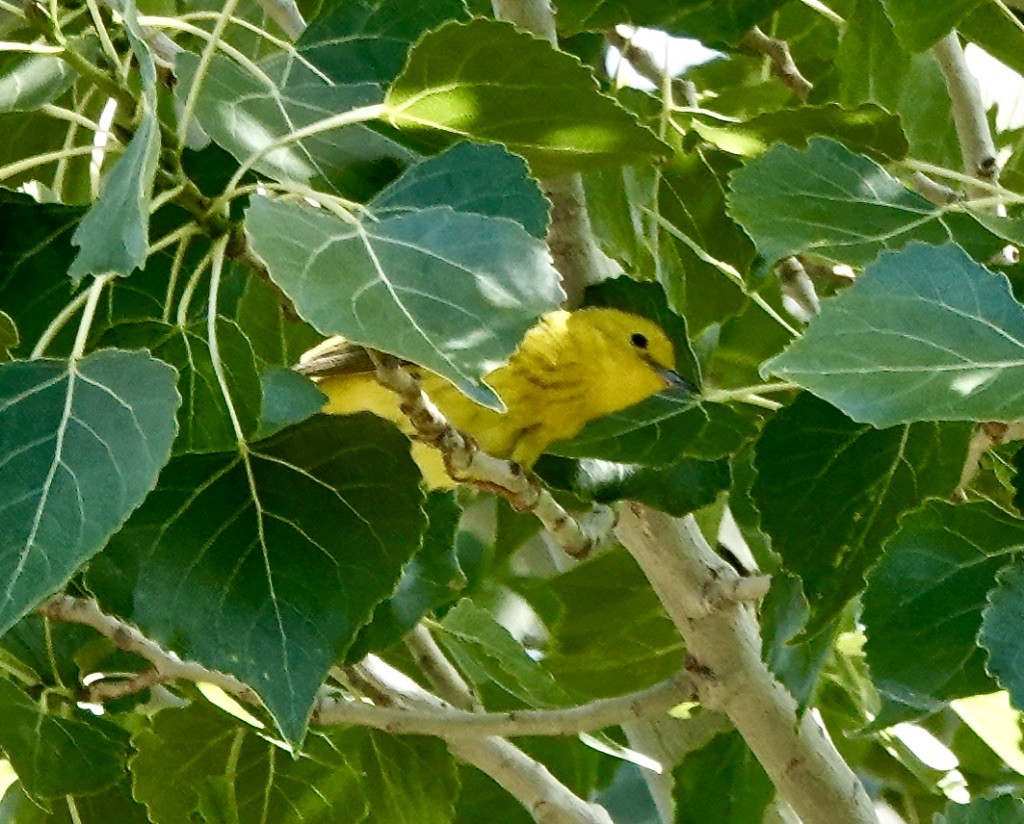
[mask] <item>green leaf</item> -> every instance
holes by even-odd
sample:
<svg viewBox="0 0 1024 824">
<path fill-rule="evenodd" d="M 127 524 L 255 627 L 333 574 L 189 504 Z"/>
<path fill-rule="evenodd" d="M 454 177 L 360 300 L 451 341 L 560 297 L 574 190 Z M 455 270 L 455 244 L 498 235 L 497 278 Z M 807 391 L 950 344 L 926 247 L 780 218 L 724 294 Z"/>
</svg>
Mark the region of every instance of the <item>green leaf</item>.
<svg viewBox="0 0 1024 824">
<path fill-rule="evenodd" d="M 560 442 L 547 449 L 550 453 L 566 457 L 593 458 L 650 467 L 667 467 L 686 457 L 714 460 L 727 456 L 757 434 L 758 422 L 756 418 L 721 404 L 697 404 L 693 395 L 682 389 L 658 394 L 626 410 L 603 417 L 586 425 L 579 435 L 569 441 Z"/>
<path fill-rule="evenodd" d="M 23 683 L 53 686 L 78 682 L 85 673 L 81 670 L 77 659 L 83 648 L 99 639 L 96 631 L 83 625 L 52 622 L 37 615 L 30 614 L 20 620 L 0 638 L 0 652 L 5 662 L 3 670 L 16 675 Z"/>
<path fill-rule="evenodd" d="M 761 824 L 765 814 L 765 809 L 774 796 L 774 786 L 738 732 L 730 732 L 717 736 L 701 749 L 688 753 L 673 773 L 674 781 L 673 796 L 676 811 L 675 824 Z"/>
<path fill-rule="evenodd" d="M 906 187 L 870 159 L 852 152 L 831 139 L 820 137 L 810 139 L 804 152 L 779 144 L 731 176 L 730 213 L 747 231 L 768 263 L 790 255 L 808 251 L 855 265 L 870 262 L 883 249 L 896 249 L 914 240 L 940 244 L 953 238 L 981 257 L 992 256 L 1004 243 L 967 213 L 947 213 Z"/>
<path fill-rule="evenodd" d="M 902 90 L 909 85 L 906 75 L 910 67 L 911 57 L 896 38 L 891 20 L 885 12 L 881 0 L 855 0 L 852 11 L 846 18 L 835 60 L 839 76 L 838 98 L 846 105 L 874 102 L 894 112 L 897 108 Z"/>
<path fill-rule="evenodd" d="M 0 190 L 0 304 L 17 325 L 24 346 L 34 344 L 53 318 L 71 299 L 73 290 L 66 274 L 75 253 L 69 238 L 85 210 L 79 207 L 51 204 L 39 204 L 26 195 Z"/>
<path fill-rule="evenodd" d="M 200 125 L 217 143 L 241 161 L 296 131 L 333 115 L 380 102 L 383 91 L 375 84 L 336 85 L 298 65 L 263 65 L 270 73 L 271 84 L 256 77 L 225 56 L 215 55 L 205 76 L 195 112 Z M 415 159 L 416 154 L 362 123 L 330 130 L 270 151 L 254 164 L 254 171 L 281 181 L 320 182 L 342 193 L 364 196 L 373 191 L 372 180 L 392 176 L 400 166 Z M 177 56 L 178 95 L 187 95 L 199 64 L 200 56 L 185 52 Z"/>
<path fill-rule="evenodd" d="M 786 0 L 684 0 L 670 4 L 654 0 L 564 0 L 558 4 L 556 21 L 560 32 L 600 31 L 621 23 L 655 27 L 676 35 L 695 37 L 708 44 L 717 45 L 735 43 L 751 28 L 767 19 Z"/>
<path fill-rule="evenodd" d="M 1024 824 L 1024 802 L 1008 793 L 993 799 L 976 798 L 965 805 L 949 801 L 944 814 L 936 817 L 934 824 Z"/>
<path fill-rule="evenodd" d="M 1013 297 L 1005 276 L 990 273 L 952 245 L 936 247 L 915 244 L 898 253 L 888 254 L 867 268 L 852 287 L 824 305 L 803 336 L 781 354 L 762 365 L 762 374 L 773 373 L 799 384 L 838 407 L 856 420 L 883 427 L 899 423 L 929 420 L 1015 420 L 1024 414 L 1024 310 Z"/>
<path fill-rule="evenodd" d="M 567 705 L 572 701 L 543 665 L 529 656 L 524 648 L 488 611 L 477 606 L 471 600 L 463 599 L 446 615 L 441 623 L 442 632 L 438 640 L 455 662 L 475 685 L 493 685 L 501 690 L 518 704 L 536 708 Z"/>
<path fill-rule="evenodd" d="M 997 5 L 993 4 L 980 4 L 957 24 L 958 33 L 966 39 L 974 43 L 1018 73 L 1024 71 L 1024 59 L 1019 48 L 1020 30 L 1012 11 L 1008 14 Z"/>
<path fill-rule="evenodd" d="M 105 180 L 102 194 L 82 220 L 72 238 L 72 243 L 81 248 L 68 273 L 76 283 L 83 275 L 113 272 L 123 276 L 144 265 L 148 251 L 148 230 L 152 193 L 161 143 L 157 109 L 156 70 L 148 46 L 136 21 L 136 5 L 130 0 L 123 5 L 124 29 L 139 67 L 142 89 L 140 100 L 141 119 L 123 155 L 115 161 Z"/>
<path fill-rule="evenodd" d="M 478 18 L 466 24 L 450 23 L 426 34 L 411 50 L 407 64 L 388 92 L 385 102 L 388 120 L 398 128 L 416 133 L 431 130 L 484 142 L 499 142 L 526 159 L 536 175 L 541 178 L 607 165 L 632 163 L 668 153 L 669 149 L 616 102 L 598 91 L 592 75 L 577 59 L 506 23 Z"/>
<path fill-rule="evenodd" d="M 180 400 L 174 387 L 175 373 L 170 367 L 144 353 L 104 350 L 74 361 L 37 360 L 0 363 L 0 498 L 3 502 L 4 529 L 0 538 L 0 580 L 5 581 L 0 608 L 0 634 L 46 597 L 61 587 L 84 562 L 97 553 L 154 486 L 158 473 L 168 459 L 174 434 L 174 414 Z"/>
<path fill-rule="evenodd" d="M 138 625 L 148 636 L 185 657 L 236 676 L 253 687 L 292 746 L 301 742 L 316 692 L 331 665 L 344 654 L 378 602 L 392 593 L 404 564 L 418 545 L 425 525 L 418 471 L 408 455 L 408 440 L 392 426 L 368 414 L 341 418 L 316 417 L 248 448 L 248 452 L 174 458 L 167 467 L 155 492 L 90 567 L 87 582 L 105 608 Z"/>
<path fill-rule="evenodd" d="M 262 403 L 257 430 L 253 436 L 253 440 L 260 440 L 268 437 L 287 427 L 301 422 L 320 411 L 327 399 L 326 395 L 307 377 L 285 367 L 269 367 L 260 374 L 262 393 Z"/>
<path fill-rule="evenodd" d="M 156 357 L 175 367 L 178 372 L 178 390 L 183 400 L 178 412 L 178 433 L 174 446 L 174 453 L 227 451 L 237 447 L 238 437 L 234 429 L 225 398 L 214 371 L 206 319 L 195 321 L 184 327 L 157 321 L 148 321 L 120 324 L 108 330 L 101 339 L 104 344 L 126 348 L 146 348 Z M 245 434 L 254 432 L 259 414 L 260 385 L 250 342 L 231 319 L 217 317 L 217 335 L 219 352 L 235 414 Z"/>
<path fill-rule="evenodd" d="M 557 275 L 550 263 L 546 245 L 509 220 L 453 211 L 447 207 L 433 207 L 358 224 L 345 223 L 331 215 L 296 205 L 256 197 L 246 214 L 246 224 L 256 251 L 268 264 L 272 278 L 295 303 L 299 313 L 325 334 L 341 334 L 351 341 L 390 352 L 444 376 L 476 401 L 497 408 L 497 397 L 479 378 L 508 357 L 540 313 L 555 308 L 562 296 Z"/>
<path fill-rule="evenodd" d="M 783 572 L 772 575 L 771 589 L 760 604 L 761 631 L 763 642 L 763 658 L 771 670 L 798 702 L 802 712 L 814 696 L 823 667 L 833 651 L 834 633 L 822 632 L 809 639 L 800 637 L 809 615 L 808 604 L 798 577 Z"/>
<path fill-rule="evenodd" d="M 0 114 L 35 110 L 55 100 L 73 84 L 75 76 L 66 62 L 53 55 L 31 54 L 11 52 L 4 54 L 0 52 Z"/>
<path fill-rule="evenodd" d="M 683 665 L 683 642 L 637 564 L 623 548 L 616 547 L 549 580 L 520 583 L 520 587 L 531 598 L 555 596 L 559 613 L 551 628 L 551 648 L 545 659 L 545 666 L 566 689 L 588 698 L 608 697 L 638 690 L 669 677 Z"/>
<path fill-rule="evenodd" d="M 941 3 L 930 2 L 930 0 L 882 0 L 887 16 L 891 19 L 896 36 L 904 48 L 912 52 L 919 52 L 929 48 L 958 25 L 959 21 L 975 8 L 981 4 L 984 0 L 947 0 Z"/>
<path fill-rule="evenodd" d="M 400 73 L 412 44 L 425 32 L 453 19 L 462 19 L 467 16 L 465 6 L 460 0 L 434 0 L 430 3 L 409 5 L 405 0 L 346 0 L 335 3 L 324 13 L 311 22 L 295 44 L 299 54 L 335 82 L 342 85 L 368 83 L 387 85 Z"/>
<path fill-rule="evenodd" d="M 348 655 L 348 661 L 360 660 L 365 654 L 394 644 L 417 625 L 421 618 L 441 606 L 453 602 L 467 583 L 467 579 L 459 564 L 456 553 L 455 539 L 462 510 L 457 503 L 452 492 L 433 492 L 428 495 L 425 508 L 429 524 L 421 547 L 405 566 L 394 593 L 378 606 L 370 623 L 364 627 Z"/>
<path fill-rule="evenodd" d="M 1022 655 L 1020 631 L 1021 618 L 1024 613 L 1024 564 L 1018 559 L 998 572 L 996 587 L 988 595 L 988 605 L 984 611 L 978 641 L 988 653 L 987 670 L 1010 695 L 1013 705 L 1019 710 L 1024 704 L 1024 659 Z"/>
<path fill-rule="evenodd" d="M 806 106 L 761 114 L 749 120 L 737 123 L 723 122 L 710 117 L 694 116 L 691 127 L 703 139 L 730 153 L 745 157 L 754 157 L 764 153 L 774 144 L 780 142 L 798 148 L 805 148 L 813 136 L 826 134 L 851 150 L 864 153 L 879 162 L 905 158 L 909 148 L 899 117 L 874 104 L 864 103 L 853 108 L 845 108 L 834 102 L 816 106 Z"/>
<path fill-rule="evenodd" d="M 931 496 L 948 496 L 958 483 L 972 429 L 966 424 L 917 424 L 880 430 L 853 422 L 836 409 L 810 395 L 802 395 L 790 406 L 780 411 L 768 422 L 756 447 L 754 497 L 761 514 L 761 527 L 772 537 L 773 549 L 781 555 L 787 568 L 800 575 L 813 611 L 808 632 L 822 628 L 864 584 L 863 576 L 880 555 L 883 542 L 895 528 L 899 516 Z"/>
<path fill-rule="evenodd" d="M 883 558 L 871 574 L 864 597 L 863 621 L 867 638 L 865 650 L 874 681 L 884 696 L 924 710 L 954 698 L 994 691 L 995 686 L 985 671 L 984 652 L 976 642 L 987 600 L 997 574 L 1013 554 L 1024 547 L 1024 523 L 987 502 L 978 502 L 956 506 L 933 501 L 901 521 L 899 531 L 886 542 Z"/>
<path fill-rule="evenodd" d="M 7 824 L 111 824 L 151 824 L 144 807 L 132 798 L 129 784 L 127 778 L 113 787 L 99 793 L 76 797 L 66 796 L 46 803 L 28 797 L 20 783 L 9 788 L 0 802 L 0 819 Z"/>
<path fill-rule="evenodd" d="M 685 457 L 667 466 L 652 468 L 634 464 L 616 463 L 602 460 L 584 459 L 577 462 L 547 462 L 536 469 L 541 477 L 551 485 L 572 491 L 575 495 L 585 500 L 606 503 L 627 499 L 637 501 L 680 517 L 713 502 L 718 494 L 729 487 L 731 478 L 727 460 L 708 461 Z"/>
<path fill-rule="evenodd" d="M 483 146 L 470 143 L 458 143 L 438 156 L 427 158 L 410 167 L 397 180 L 374 197 L 368 207 L 380 211 L 413 212 L 433 206 L 450 206 L 458 212 L 508 218 L 521 224 L 530 235 L 539 239 L 546 238 L 548 222 L 548 204 L 536 181 L 531 177 L 524 161 L 498 145 Z"/>
<path fill-rule="evenodd" d="M 20 341 L 17 327 L 14 321 L 9 315 L 4 312 L 0 311 L 0 362 L 10 360 L 12 355 L 12 351 L 17 347 Z"/>
<path fill-rule="evenodd" d="M 98 792 L 115 784 L 123 777 L 126 754 L 127 736 L 117 726 L 76 709 L 69 717 L 48 713 L 43 705 L 33 700 L 10 681 L 0 677 L 0 745 L 14 768 L 27 794 L 34 798 L 49 798 Z"/>
<path fill-rule="evenodd" d="M 363 742 L 359 754 L 359 763 L 364 779 L 364 791 L 369 801 L 368 824 L 450 824 L 454 818 L 454 805 L 459 793 L 459 784 L 456 764 L 443 742 L 436 739 L 411 736 L 392 736 L 376 731 L 360 731 Z"/>
<path fill-rule="evenodd" d="M 245 278 L 237 304 L 231 314 L 251 344 L 260 368 L 269 366 L 290 367 L 298 362 L 303 353 L 322 341 L 323 337 L 310 326 L 296 318 L 283 294 L 270 283 L 250 274 Z"/>
<path fill-rule="evenodd" d="M 212 804 L 211 794 L 222 786 L 235 801 L 230 809 L 240 822 L 272 821 L 276 824 L 324 824 L 341 821 L 365 821 L 367 802 L 361 778 L 348 755 L 319 734 L 310 735 L 301 753 L 290 754 L 257 730 L 245 726 L 226 713 L 205 702 L 198 701 L 185 708 L 163 710 L 132 739 L 136 752 L 131 761 L 134 794 L 147 808 L 153 824 L 192 824 L 201 800 Z"/>
<path fill-rule="evenodd" d="M 726 192 L 727 176 L 741 165 L 737 158 L 701 142 L 688 151 L 677 151 L 664 167 L 657 188 L 659 214 L 674 228 L 675 233 L 660 225 L 658 240 L 659 260 L 655 268 L 658 280 L 663 286 L 673 309 L 685 315 L 690 333 L 695 334 L 736 314 L 747 301 L 743 291 L 726 278 L 714 262 L 719 261 L 730 265 L 739 272 L 748 271 L 756 253 L 751 240 L 726 212 Z"/>
</svg>

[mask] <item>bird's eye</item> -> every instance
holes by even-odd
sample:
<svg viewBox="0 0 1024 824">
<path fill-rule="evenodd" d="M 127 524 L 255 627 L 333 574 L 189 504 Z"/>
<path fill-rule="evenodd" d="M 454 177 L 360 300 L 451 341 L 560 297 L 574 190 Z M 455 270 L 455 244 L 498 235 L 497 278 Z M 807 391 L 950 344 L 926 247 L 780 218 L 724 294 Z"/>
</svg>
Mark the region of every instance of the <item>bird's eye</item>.
<svg viewBox="0 0 1024 824">
<path fill-rule="evenodd" d="M 639 333 L 634 333 L 631 337 L 631 341 L 633 345 L 640 349 L 646 349 L 648 345 L 648 341 L 647 337 Z"/>
</svg>

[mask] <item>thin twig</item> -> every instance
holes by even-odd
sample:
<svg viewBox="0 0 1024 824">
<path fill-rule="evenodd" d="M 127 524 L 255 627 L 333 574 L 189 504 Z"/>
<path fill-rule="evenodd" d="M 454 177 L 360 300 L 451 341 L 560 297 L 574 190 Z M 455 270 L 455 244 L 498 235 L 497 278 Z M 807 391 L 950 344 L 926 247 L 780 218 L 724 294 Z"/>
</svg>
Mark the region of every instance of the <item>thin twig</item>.
<svg viewBox="0 0 1024 824">
<path fill-rule="evenodd" d="M 441 650 L 427 628 L 419 623 L 404 639 L 408 649 L 440 697 L 453 706 L 462 710 L 470 711 L 479 708 L 472 690 Z"/>
<path fill-rule="evenodd" d="M 783 298 L 783 306 L 792 316 L 803 322 L 808 322 L 820 312 L 820 301 L 813 283 L 801 261 L 796 256 L 789 256 L 778 263 L 775 270 L 778 277 Z"/>
<path fill-rule="evenodd" d="M 37 612 L 46 617 L 63 622 L 80 624 L 89 626 L 111 640 L 119 649 L 136 654 L 148 661 L 164 680 L 182 680 L 211 683 L 233 695 L 254 703 L 257 699 L 253 690 L 242 682 L 230 675 L 211 670 L 196 663 L 184 660 L 143 635 L 139 630 L 118 619 L 103 613 L 95 600 L 62 595 L 53 598 L 39 607 Z"/>
<path fill-rule="evenodd" d="M 771 61 L 780 80 L 801 100 L 805 100 L 813 87 L 812 83 L 804 77 L 795 63 L 786 42 L 769 36 L 756 25 L 741 38 L 741 44 L 763 55 Z"/>
<path fill-rule="evenodd" d="M 369 350 L 370 357 L 375 362 L 377 382 L 398 395 L 402 410 L 412 425 L 419 440 L 439 450 L 442 454 L 448 473 L 454 480 L 487 489 L 504 497 L 519 511 L 532 512 L 543 524 L 566 553 L 575 558 L 585 557 L 614 524 L 614 514 L 607 507 L 595 508 L 588 519 L 575 520 L 532 475 L 514 462 L 496 458 L 480 450 L 472 439 L 450 424 L 422 390 L 420 381 L 407 372 L 393 356 Z"/>
<path fill-rule="evenodd" d="M 432 735 L 441 737 L 498 735 L 503 736 L 566 736 L 636 721 L 660 717 L 673 707 L 693 699 L 695 695 L 691 675 L 684 671 L 649 688 L 625 695 L 561 709 L 539 710 L 519 710 L 507 712 L 471 712 L 448 706 L 441 706 L 425 709 L 378 706 L 335 696 L 322 698 L 314 709 L 312 723 L 324 725 L 352 725 L 369 726 L 396 734 Z M 382 689 L 376 681 L 376 690 Z"/>
</svg>

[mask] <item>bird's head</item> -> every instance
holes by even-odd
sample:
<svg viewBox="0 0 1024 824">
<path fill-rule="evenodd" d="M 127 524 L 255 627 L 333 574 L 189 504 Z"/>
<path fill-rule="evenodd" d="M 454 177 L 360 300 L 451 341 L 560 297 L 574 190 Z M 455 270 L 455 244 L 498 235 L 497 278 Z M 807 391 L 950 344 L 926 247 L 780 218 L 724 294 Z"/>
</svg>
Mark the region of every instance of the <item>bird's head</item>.
<svg viewBox="0 0 1024 824">
<path fill-rule="evenodd" d="M 590 307 L 572 312 L 567 325 L 579 329 L 579 338 L 590 338 L 588 348 L 593 350 L 592 366 L 604 372 L 603 379 L 595 383 L 607 397 L 608 412 L 625 408 L 669 387 L 680 387 L 695 391 L 694 387 L 676 373 L 676 359 L 673 345 L 663 330 L 652 320 L 615 309 L 603 307 Z"/>
</svg>

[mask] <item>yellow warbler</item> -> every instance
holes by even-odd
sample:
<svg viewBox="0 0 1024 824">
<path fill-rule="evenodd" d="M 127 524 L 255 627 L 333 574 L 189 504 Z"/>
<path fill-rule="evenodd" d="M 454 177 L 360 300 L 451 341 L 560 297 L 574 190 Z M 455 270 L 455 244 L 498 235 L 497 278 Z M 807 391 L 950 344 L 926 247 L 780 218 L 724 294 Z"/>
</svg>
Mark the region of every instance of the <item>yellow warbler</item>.
<svg viewBox="0 0 1024 824">
<path fill-rule="evenodd" d="M 430 372 L 416 370 L 429 397 L 451 424 L 472 436 L 486 453 L 530 467 L 550 443 L 573 437 L 591 420 L 626 408 L 670 386 L 688 386 L 676 373 L 673 346 L 661 328 L 651 320 L 614 309 L 597 307 L 547 313 L 526 334 L 520 346 L 506 364 L 488 373 L 483 379 L 500 396 L 507 410 L 502 414 L 473 402 L 447 381 Z M 334 415 L 369 411 L 398 424 L 408 435 L 413 433 L 395 395 L 376 383 L 366 353 L 341 338 L 333 338 L 306 353 L 297 369 L 315 378 L 328 399 L 323 411 Z M 413 442 L 413 455 L 429 487 L 441 488 L 453 485 L 438 451 L 424 444 Z"/>
</svg>

